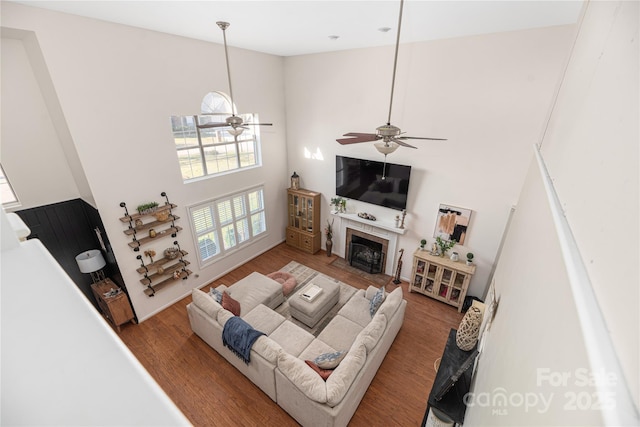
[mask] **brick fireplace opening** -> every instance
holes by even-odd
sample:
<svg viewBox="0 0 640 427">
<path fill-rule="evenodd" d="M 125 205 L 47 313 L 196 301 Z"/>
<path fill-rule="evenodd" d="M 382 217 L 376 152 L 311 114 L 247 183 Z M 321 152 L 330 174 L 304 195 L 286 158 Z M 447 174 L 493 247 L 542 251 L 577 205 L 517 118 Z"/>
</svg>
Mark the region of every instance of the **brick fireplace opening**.
<svg viewBox="0 0 640 427">
<path fill-rule="evenodd" d="M 384 272 L 385 268 L 389 241 L 385 239 L 360 231 L 349 228 L 346 228 L 346 250 L 347 260 L 351 266 L 373 274 Z"/>
</svg>

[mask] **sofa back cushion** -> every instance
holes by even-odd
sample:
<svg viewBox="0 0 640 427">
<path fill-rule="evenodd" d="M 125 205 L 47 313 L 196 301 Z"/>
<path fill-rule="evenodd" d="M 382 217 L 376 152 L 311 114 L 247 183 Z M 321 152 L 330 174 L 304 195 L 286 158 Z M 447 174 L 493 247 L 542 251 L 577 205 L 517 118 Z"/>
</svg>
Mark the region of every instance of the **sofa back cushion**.
<svg viewBox="0 0 640 427">
<path fill-rule="evenodd" d="M 217 303 L 213 297 L 202 291 L 200 289 L 194 288 L 192 291 L 192 300 L 194 304 L 205 312 L 209 316 L 214 320 L 217 319 L 217 315 L 219 310 L 223 307 Z"/>
<path fill-rule="evenodd" d="M 278 357 L 277 366 L 281 373 L 293 383 L 305 396 L 314 401 L 321 403 L 327 403 L 327 387 L 325 381 L 310 367 L 302 360 L 295 357 L 283 351 L 279 353 Z"/>
<path fill-rule="evenodd" d="M 368 354 L 372 351 L 384 333 L 387 325 L 387 319 L 382 313 L 376 313 L 376 314 L 371 321 L 358 335 L 355 340 L 353 345 L 356 346 L 360 343 L 366 348 Z"/>
<path fill-rule="evenodd" d="M 402 301 L 403 295 L 401 287 L 397 287 L 395 290 L 388 294 L 384 301 L 376 313 L 380 313 L 384 314 L 388 321 L 394 315 L 400 305 Z"/>
<path fill-rule="evenodd" d="M 358 374 L 366 362 L 367 355 L 366 348 L 362 345 L 353 345 L 346 356 L 326 381 L 326 403 L 331 407 L 338 405 L 343 399 Z"/>
</svg>

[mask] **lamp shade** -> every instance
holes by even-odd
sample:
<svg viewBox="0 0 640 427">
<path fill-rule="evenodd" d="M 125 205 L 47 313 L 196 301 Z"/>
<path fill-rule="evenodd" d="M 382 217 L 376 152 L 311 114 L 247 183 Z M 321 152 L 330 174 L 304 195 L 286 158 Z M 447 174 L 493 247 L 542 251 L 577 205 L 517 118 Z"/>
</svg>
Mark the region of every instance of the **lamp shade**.
<svg viewBox="0 0 640 427">
<path fill-rule="evenodd" d="M 76 256 L 76 261 L 82 273 L 92 273 L 97 271 L 103 268 L 106 264 L 105 260 L 100 250 L 96 249 L 92 250 L 86 251 Z"/>
<path fill-rule="evenodd" d="M 385 155 L 393 153 L 393 152 L 400 146 L 394 142 L 388 143 L 382 142 L 378 142 L 374 144 L 375 148 L 381 153 Z"/>
</svg>

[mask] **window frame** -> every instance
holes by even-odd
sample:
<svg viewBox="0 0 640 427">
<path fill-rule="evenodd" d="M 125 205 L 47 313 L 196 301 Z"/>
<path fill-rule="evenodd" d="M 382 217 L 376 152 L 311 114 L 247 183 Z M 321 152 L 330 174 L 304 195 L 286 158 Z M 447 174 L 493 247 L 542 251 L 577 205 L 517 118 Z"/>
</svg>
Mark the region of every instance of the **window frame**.
<svg viewBox="0 0 640 427">
<path fill-rule="evenodd" d="M 202 112 L 197 115 L 171 116 L 171 131 L 181 176 L 184 184 L 262 166 L 260 131 L 258 126 L 248 126 L 239 136 L 235 137 L 229 133 L 227 127 L 201 129 L 197 126 L 203 122 L 224 123 L 233 113 L 227 110 L 231 108 L 231 100 L 227 95 L 221 92 L 214 91 L 206 94 L 203 98 L 201 105 Z M 221 171 L 218 163 L 217 171 L 210 172 L 207 156 L 211 157 L 211 151 L 217 158 L 217 147 L 227 153 L 230 147 L 236 154 L 227 156 L 227 168 Z M 242 118 L 244 123 L 259 123 L 258 115 L 253 113 L 236 114 Z M 186 160 L 190 169 L 201 171 L 201 174 L 187 178 L 183 172 L 183 164 Z M 207 107 L 216 103 L 207 98 L 219 99 L 220 108 L 215 110 Z M 244 152 L 254 159 L 251 163 L 243 165 Z M 186 143 L 188 137 L 196 140 Z M 235 164 L 235 167 L 229 167 L 229 161 Z M 180 140 L 184 140 L 185 144 L 179 144 Z M 215 158 L 216 164 L 221 160 Z M 190 153 L 198 153 L 192 157 Z M 179 124 L 179 130 L 175 128 Z"/>
<path fill-rule="evenodd" d="M 191 232 L 199 267 L 203 268 L 211 265 L 241 249 L 252 244 L 268 235 L 264 184 L 255 186 L 216 197 L 187 207 Z M 217 246 L 217 253 L 205 258 L 202 257 L 202 251 L 200 247 L 200 238 L 213 234 L 212 243 Z M 203 209 L 208 209 L 211 216 L 211 226 L 198 231 L 194 214 Z M 233 231 L 233 245 L 227 247 L 223 231 L 231 224 Z M 240 197 L 244 201 L 244 214 L 235 213 L 234 200 Z M 237 224 L 245 220 L 248 237 L 242 240 L 239 235 Z M 259 192 L 260 205 L 257 209 L 251 210 L 251 199 L 250 195 Z M 252 219 L 254 215 L 262 215 L 261 221 L 262 229 L 256 233 Z M 230 203 L 231 213 L 231 218 L 223 216 L 220 209 L 225 203 Z"/>
<path fill-rule="evenodd" d="M 21 202 L 11 183 L 4 170 L 0 163 L 0 190 L 4 195 L 5 191 L 13 196 L 13 200 L 6 202 L 4 197 L 0 197 L 0 201 L 3 208 L 14 208 L 22 206 Z"/>
</svg>

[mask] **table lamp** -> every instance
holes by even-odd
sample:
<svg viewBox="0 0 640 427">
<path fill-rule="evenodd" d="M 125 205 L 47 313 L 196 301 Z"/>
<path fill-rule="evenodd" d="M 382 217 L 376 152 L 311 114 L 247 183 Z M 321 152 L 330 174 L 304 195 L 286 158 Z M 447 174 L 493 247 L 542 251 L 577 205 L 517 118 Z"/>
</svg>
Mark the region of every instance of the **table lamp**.
<svg viewBox="0 0 640 427">
<path fill-rule="evenodd" d="M 75 258 L 81 272 L 91 274 L 92 282 L 96 283 L 106 278 L 102 269 L 106 264 L 105 260 L 100 250 L 95 249 L 93 250 L 85 251 L 78 255 Z"/>
</svg>

